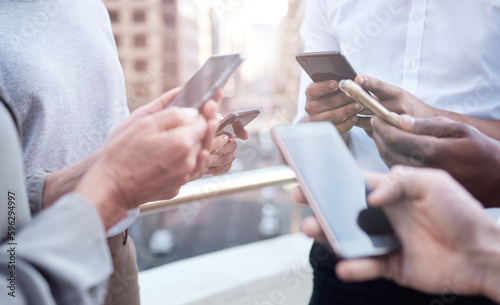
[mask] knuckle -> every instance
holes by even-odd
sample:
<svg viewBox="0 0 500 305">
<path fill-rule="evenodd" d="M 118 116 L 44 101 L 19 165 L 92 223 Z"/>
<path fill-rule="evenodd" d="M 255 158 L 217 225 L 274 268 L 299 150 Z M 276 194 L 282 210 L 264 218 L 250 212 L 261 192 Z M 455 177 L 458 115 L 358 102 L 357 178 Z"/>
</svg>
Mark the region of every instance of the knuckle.
<svg viewBox="0 0 500 305">
<path fill-rule="evenodd" d="M 375 85 L 378 90 L 383 90 L 385 88 L 384 83 L 383 81 L 379 80 L 377 80 Z"/>
<path fill-rule="evenodd" d="M 316 109 L 317 107 L 315 103 L 308 100 L 305 105 L 305 106 L 304 110 L 305 108 L 306 113 L 311 114 L 312 114 L 316 113 Z"/>
</svg>

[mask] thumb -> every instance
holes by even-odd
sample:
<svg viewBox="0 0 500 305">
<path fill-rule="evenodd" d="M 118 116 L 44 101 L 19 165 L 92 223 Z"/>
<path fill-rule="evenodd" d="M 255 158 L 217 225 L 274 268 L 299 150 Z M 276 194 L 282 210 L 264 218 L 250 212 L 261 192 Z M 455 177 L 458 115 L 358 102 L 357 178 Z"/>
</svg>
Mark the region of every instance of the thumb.
<svg viewBox="0 0 500 305">
<path fill-rule="evenodd" d="M 382 258 L 365 258 L 361 259 L 344 260 L 337 263 L 336 270 L 337 275 L 341 280 L 349 282 L 358 282 L 371 280 L 386 276 L 386 261 Z"/>
<path fill-rule="evenodd" d="M 401 115 L 400 120 L 401 128 L 404 130 L 415 134 L 433 136 L 439 138 L 458 138 L 466 136 L 469 131 L 469 126 L 460 122 L 455 121 L 447 118 L 442 117 L 424 118 L 414 118 L 410 116 L 406 115 Z"/>
<path fill-rule="evenodd" d="M 163 110 L 154 114 L 153 118 L 156 122 L 158 126 L 161 130 L 167 130 L 181 126 L 196 121 L 198 117 L 200 117 L 198 110 L 194 108 L 184 108 L 172 107 Z"/>
</svg>

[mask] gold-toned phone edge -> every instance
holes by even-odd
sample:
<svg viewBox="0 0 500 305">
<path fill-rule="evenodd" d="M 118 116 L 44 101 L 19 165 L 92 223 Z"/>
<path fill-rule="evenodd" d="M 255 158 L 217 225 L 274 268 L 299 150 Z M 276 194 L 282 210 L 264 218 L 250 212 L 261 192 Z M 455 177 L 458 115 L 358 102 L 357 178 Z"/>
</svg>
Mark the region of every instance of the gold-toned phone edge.
<svg viewBox="0 0 500 305">
<path fill-rule="evenodd" d="M 391 112 L 372 97 L 362 88 L 357 84 L 353 81 L 349 79 L 346 79 L 339 82 L 339 88 L 347 95 L 352 98 L 356 101 L 361 103 L 373 112 L 378 116 L 388 123 L 394 126 L 399 128 L 399 115 L 394 112 Z"/>
</svg>

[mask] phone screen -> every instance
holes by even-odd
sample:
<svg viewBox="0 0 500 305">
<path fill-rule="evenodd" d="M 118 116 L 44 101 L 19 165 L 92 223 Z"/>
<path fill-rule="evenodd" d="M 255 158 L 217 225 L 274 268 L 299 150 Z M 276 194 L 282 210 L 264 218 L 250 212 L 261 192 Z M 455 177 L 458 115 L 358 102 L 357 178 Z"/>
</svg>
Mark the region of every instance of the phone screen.
<svg viewBox="0 0 500 305">
<path fill-rule="evenodd" d="M 366 200 L 367 189 L 365 181 L 361 171 L 333 124 L 322 122 L 320 123 L 308 123 L 293 125 L 283 125 L 273 128 L 273 134 L 279 147 L 288 163 L 296 173 L 303 190 L 326 234 L 330 242 L 339 256 L 347 258 L 382 255 L 399 248 L 399 244 L 385 215 L 380 209 L 368 208 Z"/>
<path fill-rule="evenodd" d="M 240 66 L 244 59 L 241 54 L 230 54 L 226 55 L 215 55 L 209 58 L 199 71 L 189 80 L 173 102 L 171 106 L 184 107 L 189 107 L 201 109 L 206 102 L 216 93 L 218 89 L 222 87 L 236 69 Z"/>
</svg>

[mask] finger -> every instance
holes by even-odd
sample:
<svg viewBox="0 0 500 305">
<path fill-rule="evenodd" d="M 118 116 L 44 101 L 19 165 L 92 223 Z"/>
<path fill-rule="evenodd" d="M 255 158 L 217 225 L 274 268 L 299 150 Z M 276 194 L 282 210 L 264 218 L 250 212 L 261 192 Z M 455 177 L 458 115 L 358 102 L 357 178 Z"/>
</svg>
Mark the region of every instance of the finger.
<svg viewBox="0 0 500 305">
<path fill-rule="evenodd" d="M 313 100 L 317 99 L 323 96 L 339 90 L 338 82 L 334 80 L 330 80 L 332 81 L 327 81 L 317 82 L 311 83 L 307 88 L 305 92 L 307 98 Z"/>
<path fill-rule="evenodd" d="M 417 168 L 400 165 L 393 166 L 389 175 L 389 179 L 379 185 L 367 196 L 367 202 L 372 206 L 387 206 L 396 203 L 401 203 L 405 197 L 412 198 L 415 196 L 419 196 L 423 188 L 426 183 L 425 179 L 422 179 L 420 172 Z M 420 179 L 417 182 L 416 179 Z M 414 183 L 417 186 L 413 186 Z"/>
<path fill-rule="evenodd" d="M 395 97 L 401 93 L 402 89 L 392 85 L 386 83 L 382 81 L 372 77 L 364 75 L 359 75 L 355 77 L 355 82 L 361 86 L 364 89 L 371 92 L 377 96 L 381 100 L 391 99 Z"/>
<path fill-rule="evenodd" d="M 311 216 L 305 217 L 301 224 L 301 229 L 304 234 L 309 237 L 314 238 L 319 242 L 326 242 L 326 238 L 323 231 L 320 226 L 315 217 Z"/>
<path fill-rule="evenodd" d="M 214 119 L 215 121 L 217 118 L 217 105 L 215 101 L 214 100 L 210 100 L 204 104 L 201 110 L 201 114 L 205 117 L 207 121 L 210 120 Z"/>
<path fill-rule="evenodd" d="M 309 115 L 316 113 L 319 113 L 331 110 L 336 109 L 345 105 L 350 104 L 356 105 L 356 112 L 361 112 L 364 108 L 363 104 L 358 103 L 354 103 L 354 100 L 346 95 L 342 92 L 336 92 L 321 97 L 317 99 L 309 99 L 306 101 L 305 110 Z"/>
<path fill-rule="evenodd" d="M 217 129 L 217 121 L 214 119 L 207 121 L 207 130 L 203 144 L 203 149 L 206 149 L 210 151 L 210 148 L 215 135 L 215 133 Z"/>
<path fill-rule="evenodd" d="M 235 130 L 235 133 L 236 137 L 242 140 L 246 140 L 250 138 L 250 136 L 246 129 L 242 128 L 244 129 L 241 129 Z"/>
<path fill-rule="evenodd" d="M 351 103 L 346 105 L 345 105 L 335 109 L 330 109 L 320 113 L 313 114 L 309 114 L 310 119 L 313 121 L 329 121 L 335 124 L 338 124 L 345 121 L 351 117 L 356 116 L 356 123 L 357 121 L 357 114 L 358 112 L 355 106 L 358 103 Z"/>
<path fill-rule="evenodd" d="M 349 282 L 358 282 L 371 280 L 386 276 L 386 261 L 382 258 L 365 258 L 361 259 L 344 260 L 339 262 L 336 266 L 336 271 L 337 275 L 341 280 Z"/>
<path fill-rule="evenodd" d="M 207 173 L 205 173 L 211 175 L 216 176 L 221 175 L 226 173 L 231 169 L 232 163 L 229 164 L 224 166 L 214 167 L 209 167 Z"/>
<path fill-rule="evenodd" d="M 452 120 L 444 117 L 422 118 L 417 119 L 412 117 L 408 115 L 402 115 L 400 118 L 401 128 L 409 132 L 420 135 L 427 135 L 439 138 L 449 137 L 452 138 L 459 138 L 465 136 L 471 132 L 471 127 L 463 123 Z"/>
<path fill-rule="evenodd" d="M 372 137 L 377 147 L 380 156 L 389 167 L 390 167 L 396 164 L 408 165 L 412 166 L 416 166 L 420 167 L 425 165 L 427 160 L 426 155 L 420 150 L 415 150 L 408 154 L 395 151 L 391 147 L 387 146 L 385 142 L 380 137 L 379 133 L 372 133 Z"/>
<path fill-rule="evenodd" d="M 235 154 L 234 153 L 231 153 L 227 154 L 223 154 L 219 156 L 216 160 L 209 165 L 209 167 L 217 167 L 229 165 L 233 162 L 235 158 Z"/>
<path fill-rule="evenodd" d="M 364 129 L 366 131 L 371 132 L 373 131 L 373 127 L 371 124 L 371 117 L 364 117 L 358 116 L 358 120 L 355 125 L 359 127 Z"/>
<path fill-rule="evenodd" d="M 232 139 L 229 139 L 227 143 L 219 149 L 218 154 L 226 154 L 233 153 L 235 152 L 237 148 L 237 144 L 236 140 Z"/>
<path fill-rule="evenodd" d="M 351 130 L 357 122 L 359 118 L 358 119 L 357 115 L 354 115 L 348 118 L 344 121 L 335 125 L 340 134 L 344 134 Z"/>
<path fill-rule="evenodd" d="M 372 172 L 363 172 L 363 174 L 368 185 L 371 190 L 373 190 L 388 182 L 389 178 L 389 174 L 384 174 Z"/>
<path fill-rule="evenodd" d="M 178 146 L 182 152 L 183 151 L 196 148 L 199 149 L 204 149 L 202 145 L 207 133 L 207 122 L 200 115 L 197 120 L 188 124 L 181 125 L 175 128 L 171 128 L 163 133 L 164 141 L 171 143 L 174 147 Z"/>
<path fill-rule="evenodd" d="M 221 148 L 226 144 L 227 144 L 229 140 L 229 136 L 225 134 L 221 134 L 213 138 L 212 142 L 211 140 L 210 152 L 213 153 L 214 153 Z"/>
<path fill-rule="evenodd" d="M 168 91 L 161 96 L 155 100 L 143 106 L 136 109 L 132 114 L 133 115 L 143 116 L 151 114 L 164 109 L 169 106 L 178 94 L 183 88 L 179 87 Z"/>
<path fill-rule="evenodd" d="M 160 130 L 166 130 L 178 127 L 182 125 L 189 124 L 201 118 L 197 109 L 191 108 L 184 108 L 173 107 L 164 109 L 152 115 L 152 118 L 156 123 Z"/>
<path fill-rule="evenodd" d="M 295 203 L 304 204 L 308 204 L 308 202 L 303 193 L 300 187 L 296 187 L 293 191 L 292 194 L 292 198 Z"/>
<path fill-rule="evenodd" d="M 440 144 L 437 138 L 431 136 L 419 135 L 404 131 L 393 126 L 385 122 L 378 117 L 372 117 L 372 123 L 374 135 L 373 134 L 374 140 L 376 137 L 380 146 L 382 141 L 387 148 L 388 149 L 406 155 L 422 162 L 427 161 L 428 156 L 434 155 L 435 158 Z"/>
<path fill-rule="evenodd" d="M 218 89 L 217 92 L 210 98 L 213 100 L 217 103 L 221 101 L 224 98 L 225 94 L 224 90 L 222 89 Z"/>
<path fill-rule="evenodd" d="M 200 178 L 206 170 L 206 166 L 210 154 L 208 150 L 202 149 L 201 149 L 198 154 L 196 168 L 193 170 L 191 180 L 194 180 Z"/>
</svg>

